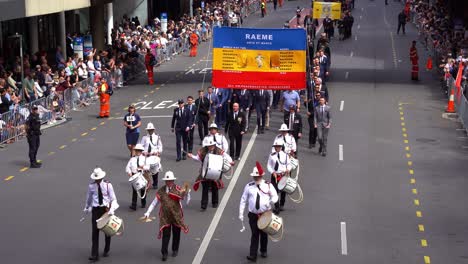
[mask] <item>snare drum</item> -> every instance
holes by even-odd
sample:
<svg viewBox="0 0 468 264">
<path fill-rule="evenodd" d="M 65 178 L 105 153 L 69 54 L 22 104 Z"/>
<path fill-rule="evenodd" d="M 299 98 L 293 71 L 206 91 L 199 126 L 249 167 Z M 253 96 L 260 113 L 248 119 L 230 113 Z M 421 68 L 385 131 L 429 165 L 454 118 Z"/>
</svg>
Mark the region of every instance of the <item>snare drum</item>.
<svg viewBox="0 0 468 264">
<path fill-rule="evenodd" d="M 282 177 L 280 181 L 278 183 L 278 189 L 287 193 L 287 194 L 291 194 L 295 192 L 298 185 L 297 181 L 291 177 L 285 176 L 286 177 Z"/>
<path fill-rule="evenodd" d="M 160 172 L 161 168 L 160 163 L 160 157 L 156 156 L 150 156 L 146 158 L 147 165 L 148 163 L 150 167 L 149 171 L 153 174 L 157 174 L 156 173 Z"/>
<path fill-rule="evenodd" d="M 122 219 L 114 215 L 110 215 L 106 212 L 103 216 L 96 221 L 97 223 L 97 228 L 104 232 L 107 236 L 119 235 L 123 232 L 124 224 Z"/>
<path fill-rule="evenodd" d="M 143 199 L 146 195 L 146 189 L 148 182 L 148 181 L 141 172 L 139 172 L 137 173 L 131 177 L 130 177 L 128 181 L 129 181 L 139 196 L 140 196 L 140 190 L 143 189 L 145 190 L 145 194 L 141 198 Z"/>
<path fill-rule="evenodd" d="M 221 174 L 223 170 L 224 164 L 224 160 L 223 156 L 214 154 L 207 154 L 205 157 L 202 169 L 201 176 L 206 180 L 218 180 L 221 176 Z"/>
<path fill-rule="evenodd" d="M 270 211 L 267 211 L 260 216 L 257 222 L 257 225 L 259 229 L 271 236 L 273 236 L 277 234 L 283 226 L 283 219 Z"/>
<path fill-rule="evenodd" d="M 294 158 L 295 157 L 290 156 L 290 160 L 291 170 L 293 170 L 297 169 L 298 165 L 299 167 L 299 163 L 298 159 Z"/>
<path fill-rule="evenodd" d="M 222 169 L 223 173 L 224 173 L 228 172 L 231 168 L 232 167 L 229 161 L 229 160 L 224 158 L 223 161 L 223 171 Z"/>
</svg>

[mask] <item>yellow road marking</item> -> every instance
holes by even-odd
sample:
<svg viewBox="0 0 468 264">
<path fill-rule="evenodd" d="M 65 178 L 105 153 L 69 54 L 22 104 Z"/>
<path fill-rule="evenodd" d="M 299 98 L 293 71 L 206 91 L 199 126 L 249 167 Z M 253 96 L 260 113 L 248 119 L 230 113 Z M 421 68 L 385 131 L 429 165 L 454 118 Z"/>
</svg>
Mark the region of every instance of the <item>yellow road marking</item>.
<svg viewBox="0 0 468 264">
<path fill-rule="evenodd" d="M 52 151 L 47 154 L 50 156 L 54 154 L 56 153 Z"/>
<path fill-rule="evenodd" d="M 409 136 L 405 133 L 403 133 L 403 137 L 405 137 L 405 138 Z"/>
<path fill-rule="evenodd" d="M 410 153 L 406 153 L 406 157 L 409 158 L 411 158 L 411 154 Z"/>
<path fill-rule="evenodd" d="M 404 132 L 406 132 L 406 128 L 403 127 L 402 130 Z"/>
<path fill-rule="evenodd" d="M 403 121 L 406 119 L 403 117 L 401 117 L 400 120 Z"/>
<path fill-rule="evenodd" d="M 127 107 L 124 107 L 123 110 L 127 110 Z"/>
<path fill-rule="evenodd" d="M 90 130 L 94 131 L 98 128 L 96 127 L 91 128 Z"/>
<path fill-rule="evenodd" d="M 402 106 L 404 104 L 400 102 L 400 103 L 397 105 Z M 399 107 L 401 108 L 403 107 Z"/>
<path fill-rule="evenodd" d="M 420 201 L 418 199 L 414 199 L 414 205 L 419 206 L 420 205 Z"/>
<path fill-rule="evenodd" d="M 420 232 L 424 232 L 425 230 L 424 225 L 420 224 L 419 226 L 418 224 L 418 229 Z"/>
<path fill-rule="evenodd" d="M 159 90 L 161 88 L 157 87 L 156 90 Z"/>
<path fill-rule="evenodd" d="M 402 112 L 400 112 L 400 115 L 404 115 L 404 113 Z"/>
<path fill-rule="evenodd" d="M 9 176 L 4 179 L 5 181 L 9 181 L 15 177 L 13 176 Z"/>
<path fill-rule="evenodd" d="M 406 144 L 409 144 L 409 141 L 408 140 L 404 140 L 405 145 Z"/>
<path fill-rule="evenodd" d="M 145 93 L 144 98 L 148 97 L 147 93 L 146 95 Z"/>
<path fill-rule="evenodd" d="M 421 239 L 421 246 L 423 247 L 427 247 L 427 240 L 423 239 Z"/>
<path fill-rule="evenodd" d="M 406 151 L 410 151 L 410 147 L 408 146 L 406 146 L 405 149 Z"/>
<path fill-rule="evenodd" d="M 412 166 L 413 164 L 413 162 L 412 161 L 408 161 L 408 166 Z"/>
<path fill-rule="evenodd" d="M 405 126 L 405 122 L 401 122 L 401 126 Z"/>
<path fill-rule="evenodd" d="M 424 263 L 426 264 L 430 264 L 431 263 L 430 258 L 429 256 L 424 256 Z"/>
<path fill-rule="evenodd" d="M 155 93 L 153 92 L 155 91 L 150 91 L 151 94 Z"/>
<path fill-rule="evenodd" d="M 413 175 L 414 174 L 414 170 L 410 169 L 409 172 L 410 175 Z"/>
<path fill-rule="evenodd" d="M 20 169 L 20 172 L 23 172 L 28 170 L 30 168 L 26 167 L 22 167 L 24 168 Z"/>
<path fill-rule="evenodd" d="M 88 132 L 85 132 L 81 134 L 81 136 L 85 136 L 88 135 Z"/>
<path fill-rule="evenodd" d="M 105 121 L 104 121 L 100 123 L 100 125 L 104 125 L 105 123 Z"/>
<path fill-rule="evenodd" d="M 120 115 L 122 113 L 118 112 L 117 111 L 116 115 Z"/>
<path fill-rule="evenodd" d="M 411 184 L 416 184 L 416 179 L 415 178 L 411 178 L 410 181 Z"/>
<path fill-rule="evenodd" d="M 77 138 L 74 138 L 70 141 L 75 142 L 77 141 Z"/>
<path fill-rule="evenodd" d="M 417 190 L 418 189 L 413 188 L 412 191 L 412 193 L 416 195 L 418 193 Z"/>
<path fill-rule="evenodd" d="M 59 149 L 63 149 L 67 147 L 67 145 L 63 145 L 59 147 Z"/>
<path fill-rule="evenodd" d="M 420 211 L 416 211 L 416 216 L 419 218 L 423 217 L 422 216 L 422 212 Z"/>
</svg>

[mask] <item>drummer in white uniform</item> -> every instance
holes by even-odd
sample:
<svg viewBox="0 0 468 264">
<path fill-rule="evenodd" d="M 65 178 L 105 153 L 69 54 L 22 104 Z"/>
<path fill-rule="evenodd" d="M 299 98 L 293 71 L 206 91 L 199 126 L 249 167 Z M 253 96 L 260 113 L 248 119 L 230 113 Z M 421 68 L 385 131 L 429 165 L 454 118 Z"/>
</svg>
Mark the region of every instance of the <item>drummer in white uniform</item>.
<svg viewBox="0 0 468 264">
<path fill-rule="evenodd" d="M 126 167 L 126 172 L 129 177 L 131 177 L 139 172 L 143 173 L 144 170 L 148 170 L 149 168 L 146 164 L 146 159 L 144 155 L 142 155 L 144 149 L 143 145 L 139 144 L 138 144 L 134 147 L 135 155 L 135 156 L 131 158 L 130 159 Z M 137 200 L 137 192 L 132 185 L 132 202 L 130 208 L 131 209 L 135 211 L 136 210 Z M 146 206 L 146 202 L 145 189 L 141 189 L 140 191 L 139 189 L 140 195 L 140 197 L 144 197 L 145 198 L 141 198 L 141 208 L 145 208 Z"/>
<path fill-rule="evenodd" d="M 158 189 L 158 177 L 161 166 L 160 167 L 160 156 L 163 150 L 163 147 L 160 135 L 154 133 L 155 129 L 153 123 L 148 123 L 146 129 L 148 134 L 144 136 L 141 140 L 141 144 L 144 148 L 143 154 L 146 158 L 146 161 L 150 168 L 149 172 L 151 173 L 153 182 L 152 185 L 153 189 Z M 158 162 L 159 164 L 154 164 Z"/>
<path fill-rule="evenodd" d="M 290 133 L 289 135 L 289 130 L 286 124 L 283 123 L 280 128 L 279 130 L 280 134 L 277 135 L 274 140 L 275 141 L 279 139 L 283 140 L 284 144 L 282 150 L 286 153 L 294 157 L 297 150 L 297 147 L 295 139 Z M 276 152 L 273 146 L 272 148 L 272 152 Z"/>
<path fill-rule="evenodd" d="M 273 185 L 262 178 L 264 174 L 263 170 L 258 161 L 251 174 L 253 180 L 245 186 L 240 202 L 239 213 L 239 218 L 243 223 L 244 215 L 244 208 L 247 201 L 248 207 L 248 211 L 249 224 L 252 233 L 250 247 L 250 253 L 247 257 L 248 260 L 255 262 L 257 258 L 259 238 L 260 238 L 260 251 L 262 259 L 267 257 L 268 235 L 257 227 L 257 222 L 260 215 L 271 210 L 273 204 L 278 201 L 278 195 Z"/>
<path fill-rule="evenodd" d="M 219 133 L 218 130 L 218 126 L 215 124 L 217 123 L 212 123 L 209 127 L 209 134 L 204 138 L 209 138 L 213 140 L 216 144 L 217 147 L 221 149 L 226 153 L 227 153 L 229 148 L 229 144 L 225 136 Z"/>
<path fill-rule="evenodd" d="M 107 211 L 109 215 L 113 215 L 119 206 L 111 183 L 107 181 L 102 181 L 106 174 L 107 173 L 100 168 L 95 168 L 90 177 L 93 181 L 89 184 L 87 194 L 86 204 L 84 210 L 85 213 L 92 213 L 91 221 L 92 225 L 92 246 L 91 255 L 89 258 L 90 261 L 94 262 L 99 260 L 98 250 L 99 252 L 99 231 L 96 220 L 102 217 Z M 110 248 L 111 237 L 106 235 L 105 238 L 105 244 L 103 257 L 108 257 Z"/>
<path fill-rule="evenodd" d="M 275 208 L 274 213 L 278 215 L 281 210 L 282 212 L 286 199 L 286 193 L 278 191 L 278 184 L 282 177 L 288 175 L 291 170 L 291 159 L 288 154 L 285 153 L 282 149 L 284 145 L 284 141 L 281 139 L 276 139 L 273 145 L 275 151 L 270 154 L 268 161 L 267 167 L 268 171 L 271 175 L 271 181 L 277 192 L 281 194 L 280 201 L 275 203 Z"/>
<path fill-rule="evenodd" d="M 203 139 L 203 146 L 198 152 L 196 156 L 188 152 L 188 157 L 196 161 L 200 161 L 202 163 L 199 175 L 198 176 L 193 187 L 194 190 L 197 191 L 201 182 L 202 186 L 202 190 L 201 209 L 202 211 L 206 210 L 208 203 L 208 196 L 209 190 L 211 187 L 212 195 L 212 204 L 213 208 L 217 208 L 219 203 L 219 189 L 224 188 L 224 184 L 222 181 L 222 172 L 218 180 L 210 180 L 202 178 L 202 169 L 205 158 L 208 154 L 212 154 L 219 155 L 223 156 L 224 160 L 232 166 L 234 164 L 231 157 L 227 153 L 217 146 L 215 142 L 208 136 Z"/>
</svg>

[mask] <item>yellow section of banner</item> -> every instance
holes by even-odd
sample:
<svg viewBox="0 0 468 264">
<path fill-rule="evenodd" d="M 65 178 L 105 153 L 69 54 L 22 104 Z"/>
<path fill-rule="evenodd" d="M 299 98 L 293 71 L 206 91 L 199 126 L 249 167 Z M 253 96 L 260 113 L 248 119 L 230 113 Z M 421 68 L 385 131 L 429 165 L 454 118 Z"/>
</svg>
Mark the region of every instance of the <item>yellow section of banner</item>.
<svg viewBox="0 0 468 264">
<path fill-rule="evenodd" d="M 247 50 L 237 49 L 215 48 L 213 50 L 213 70 L 227 70 L 251 72 L 306 72 L 306 52 L 301 50 L 287 50 L 283 51 L 277 50 Z"/>
<path fill-rule="evenodd" d="M 313 5 L 313 18 L 324 18 L 327 16 L 332 19 L 341 19 L 341 3 L 337 2 L 314 2 Z"/>
</svg>

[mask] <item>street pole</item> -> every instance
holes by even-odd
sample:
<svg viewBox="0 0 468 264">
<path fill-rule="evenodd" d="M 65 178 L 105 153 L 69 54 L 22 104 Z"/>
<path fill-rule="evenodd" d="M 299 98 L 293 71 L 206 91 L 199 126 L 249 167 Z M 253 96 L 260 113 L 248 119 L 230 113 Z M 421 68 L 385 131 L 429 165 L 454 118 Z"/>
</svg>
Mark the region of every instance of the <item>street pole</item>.
<svg viewBox="0 0 468 264">
<path fill-rule="evenodd" d="M 189 3 L 190 7 L 189 5 L 190 11 L 190 17 L 193 17 L 194 16 L 193 11 L 193 0 L 190 0 Z"/>
</svg>

